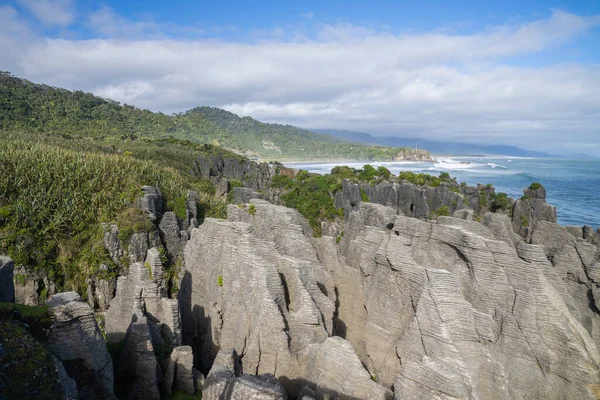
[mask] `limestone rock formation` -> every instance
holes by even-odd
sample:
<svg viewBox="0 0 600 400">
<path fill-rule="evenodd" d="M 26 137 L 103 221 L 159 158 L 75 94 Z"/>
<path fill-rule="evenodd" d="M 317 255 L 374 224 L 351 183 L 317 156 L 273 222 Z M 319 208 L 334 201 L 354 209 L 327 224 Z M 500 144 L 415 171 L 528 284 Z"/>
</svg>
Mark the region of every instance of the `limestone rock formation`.
<svg viewBox="0 0 600 400">
<path fill-rule="evenodd" d="M 74 292 L 67 292 L 54 295 L 48 302 L 49 311 L 54 321 L 48 337 L 48 348 L 56 358 L 62 362 L 68 374 L 77 384 L 80 399 L 108 399 L 113 398 L 113 365 L 100 330 L 97 325 L 93 311 L 87 303 L 83 302 L 80 296 Z"/>
<path fill-rule="evenodd" d="M 148 251 L 145 263 L 138 262 L 133 264 L 129 267 L 129 275 L 119 277 L 117 281 L 116 295 L 112 300 L 105 316 L 107 341 L 113 343 L 123 340 L 130 324 L 138 317 L 143 316 L 148 318 L 148 323 L 153 326 L 154 337 L 155 343 L 162 343 L 166 341 L 170 344 L 176 346 L 181 343 L 181 328 L 177 300 L 166 298 L 166 289 L 163 276 L 163 270 L 158 250 L 154 248 Z"/>
<path fill-rule="evenodd" d="M 159 381 L 157 361 L 154 352 L 149 325 L 145 317 L 136 315 L 135 320 L 129 327 L 124 342 L 123 349 L 119 357 L 118 374 L 118 381 L 125 387 L 119 388 L 120 392 L 125 394 L 127 399 L 138 400 L 160 400 L 160 394 L 158 385 Z"/>
<path fill-rule="evenodd" d="M 528 241 L 531 239 L 531 231 L 537 221 L 543 221 L 557 223 L 556 208 L 546 203 L 546 193 L 543 185 L 534 190 L 529 188 L 523 189 L 524 196 L 516 201 L 513 210 L 512 222 L 514 231 L 524 238 Z"/>
<path fill-rule="evenodd" d="M 263 400 L 286 400 L 287 396 L 284 389 L 272 374 L 264 374 L 259 376 L 243 374 L 235 371 L 234 353 L 230 350 L 222 350 L 217 354 L 214 365 L 205 382 L 202 394 L 203 400 L 244 400 L 248 399 Z"/>
<path fill-rule="evenodd" d="M 15 291 L 13 279 L 14 279 L 14 264 L 11 258 L 7 256 L 0 256 L 0 302 L 6 302 L 15 303 Z"/>
<path fill-rule="evenodd" d="M 230 206 L 227 221 L 207 219 L 191 236 L 184 252 L 189 299 L 183 330 L 190 329 L 196 359 L 205 372 L 214 364 L 203 391 L 208 396 L 219 396 L 238 377 L 230 368 L 219 368 L 219 349 L 234 349 L 240 357 L 244 372 L 252 375 L 273 374 L 291 395 L 303 398 L 391 398 L 394 388 L 394 398 L 495 399 L 530 398 L 559 399 L 565 398 L 594 399 L 600 380 L 600 318 L 595 304 L 600 304 L 600 250 L 582 235 L 578 238 L 551 221 L 553 208 L 546 204 L 541 190 L 529 194 L 534 217 L 526 239 L 514 233 L 511 219 L 505 214 L 485 213 L 481 224 L 470 219 L 467 211 L 462 218 L 439 217 L 437 221 L 425 221 L 400 214 L 396 199 L 387 205 L 357 201 L 356 191 L 348 183 L 344 199 L 351 210 L 346 219 L 343 238 L 337 244 L 335 237 L 312 238 L 304 220 L 293 210 L 252 199 L 256 212 L 248 212 L 249 206 Z"/>
<path fill-rule="evenodd" d="M 148 186 L 143 186 L 141 189 L 144 194 L 138 200 L 138 207 L 144 212 L 148 214 L 149 218 L 152 222 L 156 221 L 162 213 L 163 204 L 163 200 L 162 195 L 159 189 L 154 187 Z"/>
<path fill-rule="evenodd" d="M 193 369 L 193 354 L 191 346 L 180 346 L 175 348 L 174 348 L 170 356 L 166 370 L 163 379 L 162 385 L 163 389 L 163 393 L 165 397 L 171 392 L 180 391 L 192 395 L 196 392 L 197 388 L 196 377 L 199 373 Z"/>
</svg>

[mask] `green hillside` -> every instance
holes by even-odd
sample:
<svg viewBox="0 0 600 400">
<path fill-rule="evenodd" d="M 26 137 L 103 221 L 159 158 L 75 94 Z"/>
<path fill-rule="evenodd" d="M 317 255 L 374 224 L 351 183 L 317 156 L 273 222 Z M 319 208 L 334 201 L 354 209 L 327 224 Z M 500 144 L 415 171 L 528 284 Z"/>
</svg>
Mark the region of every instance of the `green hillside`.
<svg viewBox="0 0 600 400">
<path fill-rule="evenodd" d="M 109 267 L 103 274 L 118 274 L 118 268 L 111 260 L 103 244 L 102 222 L 117 222 L 124 235 L 154 229 L 134 205 L 143 184 L 159 187 L 166 201 L 166 209 L 174 211 L 181 218 L 185 218 L 185 202 L 187 191 L 191 189 L 199 192 L 201 213 L 205 216 L 225 217 L 226 203 L 214 196 L 215 188 L 210 182 L 189 174 L 191 164 L 201 155 L 223 153 L 223 149 L 172 140 L 135 141 L 81 138 L 67 138 L 45 134 L 12 133 L 0 131 L 0 254 L 9 254 L 17 264 L 49 276 L 59 289 L 72 290 L 85 293 L 86 278 L 101 273 L 98 269 L 102 263 Z"/>
<path fill-rule="evenodd" d="M 352 143 L 326 135 L 314 133 L 288 125 L 265 124 L 248 117 L 243 118 L 218 108 L 201 107 L 174 115 L 151 112 L 79 91 L 73 91 L 30 82 L 26 80 L 17 78 L 6 72 L 0 72 L 0 130 L 61 135 L 65 137 L 83 137 L 104 139 L 140 140 L 172 137 L 197 143 L 215 143 L 241 154 L 269 159 L 287 160 L 294 159 L 334 159 L 393 160 L 403 149 Z"/>
</svg>

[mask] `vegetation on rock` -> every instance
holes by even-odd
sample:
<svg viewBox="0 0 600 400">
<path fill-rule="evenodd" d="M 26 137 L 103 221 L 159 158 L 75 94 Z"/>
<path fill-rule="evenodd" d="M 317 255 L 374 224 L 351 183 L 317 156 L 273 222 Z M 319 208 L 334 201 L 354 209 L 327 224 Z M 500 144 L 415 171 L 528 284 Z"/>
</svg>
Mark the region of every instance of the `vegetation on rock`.
<svg viewBox="0 0 600 400">
<path fill-rule="evenodd" d="M 189 143 L 174 141 L 148 141 L 128 142 L 82 138 L 66 139 L 58 136 L 2 132 L 0 138 L 0 165 L 3 172 L 0 176 L 0 206 L 4 211 L 4 217 L 0 226 L 0 252 L 11 256 L 16 263 L 49 276 L 60 290 L 74 290 L 85 294 L 86 278 L 100 272 L 98 268 L 103 264 L 109 267 L 108 273 L 116 273 L 115 266 L 104 246 L 101 222 L 118 222 L 120 230 L 119 239 L 126 240 L 134 233 L 154 229 L 151 223 L 133 205 L 141 195 L 140 188 L 144 185 L 158 186 L 165 197 L 168 209 L 174 207 L 176 213 L 181 214 L 181 199 L 185 199 L 188 190 L 197 190 L 201 195 L 201 215 L 223 217 L 226 207 L 225 202 L 214 198 L 214 187 L 209 181 L 191 175 L 189 171 L 192 161 L 201 155 L 217 151 L 210 146 L 196 145 L 190 147 Z M 125 155 L 125 149 L 130 149 L 133 155 Z"/>
</svg>

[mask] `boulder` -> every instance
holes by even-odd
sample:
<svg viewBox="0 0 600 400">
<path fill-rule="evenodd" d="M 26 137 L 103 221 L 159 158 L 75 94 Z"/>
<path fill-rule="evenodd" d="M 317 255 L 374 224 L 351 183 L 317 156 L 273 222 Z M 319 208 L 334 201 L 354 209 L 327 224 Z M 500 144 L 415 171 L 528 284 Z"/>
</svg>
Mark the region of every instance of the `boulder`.
<svg viewBox="0 0 600 400">
<path fill-rule="evenodd" d="M 14 264 L 11 258 L 7 256 L 0 256 L 0 302 L 4 302 L 15 303 L 14 273 Z"/>
<path fill-rule="evenodd" d="M 104 340 L 96 321 L 93 311 L 87 303 L 83 302 L 80 296 L 74 292 L 67 292 L 54 295 L 47 303 L 49 312 L 54 321 L 48 337 L 48 347 L 50 351 L 64 366 L 69 376 L 77 383 L 80 399 L 105 399 L 114 398 L 113 389 L 113 365 Z"/>
<path fill-rule="evenodd" d="M 31 273 L 22 266 L 18 266 L 14 268 L 13 280 L 14 284 L 14 289 L 15 303 L 32 306 L 36 306 L 43 302 L 39 294 L 43 280 L 34 273 Z"/>
</svg>

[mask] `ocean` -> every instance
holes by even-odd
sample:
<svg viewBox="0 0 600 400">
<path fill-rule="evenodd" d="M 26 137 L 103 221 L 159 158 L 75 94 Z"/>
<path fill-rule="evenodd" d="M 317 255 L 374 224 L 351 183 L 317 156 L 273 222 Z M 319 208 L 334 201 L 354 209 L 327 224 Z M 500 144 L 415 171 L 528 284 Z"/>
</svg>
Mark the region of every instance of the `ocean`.
<svg viewBox="0 0 600 400">
<path fill-rule="evenodd" d="M 343 165 L 359 168 L 368 163 L 374 166 L 383 165 L 396 175 L 400 171 L 412 171 L 416 173 L 428 173 L 436 176 L 441 172 L 447 172 L 459 182 L 465 182 L 470 185 L 490 183 L 495 186 L 497 192 L 504 192 L 516 199 L 523 195 L 523 188 L 527 187 L 533 182 L 540 182 L 546 188 L 547 202 L 557 207 L 558 223 L 562 225 L 591 225 L 595 229 L 600 228 L 600 161 L 531 158 L 487 157 L 441 157 L 434 163 L 412 162 L 358 162 L 336 163 L 285 163 L 287 167 L 305 170 L 316 173 L 328 173 L 334 166 Z"/>
</svg>

